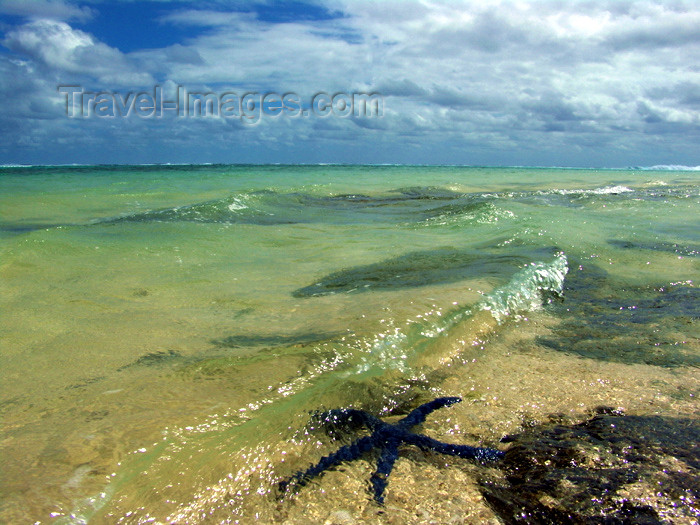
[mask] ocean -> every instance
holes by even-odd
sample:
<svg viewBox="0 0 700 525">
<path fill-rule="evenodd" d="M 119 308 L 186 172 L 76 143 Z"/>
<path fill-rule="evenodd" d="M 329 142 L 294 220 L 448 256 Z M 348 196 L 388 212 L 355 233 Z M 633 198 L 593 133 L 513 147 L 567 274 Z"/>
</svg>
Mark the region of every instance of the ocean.
<svg viewBox="0 0 700 525">
<path fill-rule="evenodd" d="M 362 434 L 361 428 L 338 435 L 325 431 L 317 415 L 334 408 L 358 408 L 390 421 L 439 396 L 458 396 L 463 402 L 435 412 L 416 431 L 446 442 L 508 450 L 504 438 L 558 417 L 573 422 L 585 420 L 599 405 L 632 415 L 697 421 L 700 354 L 698 322 L 700 231 L 700 172 L 680 169 L 606 169 L 308 165 L 159 165 L 0 167 L 0 324 L 1 348 L 0 521 L 4 523 L 472 523 L 504 520 L 483 496 L 481 474 L 492 467 L 403 447 L 387 487 L 385 507 L 374 504 L 368 487 L 374 464 L 371 455 L 327 472 L 291 494 L 280 494 L 278 484 Z M 648 504 L 680 523 L 698 509 L 696 500 L 658 497 Z"/>
</svg>

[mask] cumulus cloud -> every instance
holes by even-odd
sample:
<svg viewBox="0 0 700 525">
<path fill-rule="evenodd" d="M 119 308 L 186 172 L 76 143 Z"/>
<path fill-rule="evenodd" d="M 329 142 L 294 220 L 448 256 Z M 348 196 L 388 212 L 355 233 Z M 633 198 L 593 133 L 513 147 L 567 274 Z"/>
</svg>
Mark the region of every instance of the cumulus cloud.
<svg viewBox="0 0 700 525">
<path fill-rule="evenodd" d="M 95 40 L 91 35 L 73 28 L 64 22 L 45 19 L 39 19 L 23 25 L 7 33 L 3 43 L 7 48 L 17 53 L 28 57 L 38 64 L 55 71 L 87 75 L 103 82 L 115 85 L 142 85 L 154 81 L 149 73 L 138 71 L 121 52 Z"/>
</svg>

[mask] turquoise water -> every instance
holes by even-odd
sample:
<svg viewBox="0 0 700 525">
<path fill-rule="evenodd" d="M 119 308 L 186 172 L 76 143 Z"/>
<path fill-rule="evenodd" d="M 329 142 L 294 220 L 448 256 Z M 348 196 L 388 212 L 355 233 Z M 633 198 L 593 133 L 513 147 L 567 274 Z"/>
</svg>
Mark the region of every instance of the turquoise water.
<svg viewBox="0 0 700 525">
<path fill-rule="evenodd" d="M 349 405 L 391 417 L 438 395 L 458 395 L 466 400 L 425 425 L 426 432 L 446 441 L 502 447 L 498 439 L 554 412 L 582 414 L 600 404 L 622 407 L 631 413 L 697 416 L 699 350 L 697 320 L 700 237 L 700 173 L 687 171 L 595 170 L 397 166 L 217 166 L 39 167 L 0 168 L 0 333 L 2 337 L 2 506 L 0 521 L 58 523 L 233 522 L 324 522 L 334 511 L 388 522 L 416 506 L 432 519 L 444 520 L 455 512 L 432 497 L 436 476 L 464 476 L 464 468 L 441 469 L 413 458 L 389 485 L 387 504 L 396 508 L 394 518 L 377 515 L 365 490 L 372 464 L 363 462 L 327 475 L 295 497 L 279 502 L 275 483 L 338 447 L 313 425 L 312 412 Z M 473 519 L 488 517 L 488 508 L 475 490 L 459 507 Z"/>
</svg>

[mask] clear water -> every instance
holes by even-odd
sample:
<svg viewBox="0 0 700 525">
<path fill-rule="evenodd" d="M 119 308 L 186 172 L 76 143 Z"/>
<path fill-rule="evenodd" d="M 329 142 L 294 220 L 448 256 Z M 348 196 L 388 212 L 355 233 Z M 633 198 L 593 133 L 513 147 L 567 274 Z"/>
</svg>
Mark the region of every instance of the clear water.
<svg viewBox="0 0 700 525">
<path fill-rule="evenodd" d="M 386 166 L 138 166 L 0 168 L 0 334 L 2 341 L 0 521 L 49 523 L 252 522 L 324 523 L 347 519 L 404 522 L 493 519 L 474 484 L 471 467 L 405 450 L 387 489 L 387 507 L 382 514 L 366 492 L 372 461 L 360 461 L 324 475 L 294 497 L 278 500 L 276 483 L 340 446 L 314 425 L 313 412 L 336 407 L 355 406 L 391 418 L 439 395 L 457 395 L 465 402 L 432 415 L 421 431 L 445 441 L 502 447 L 498 439 L 555 412 L 581 416 L 602 403 L 634 413 L 697 416 L 699 347 L 697 321 L 700 234 L 700 176 L 697 172 Z"/>
</svg>

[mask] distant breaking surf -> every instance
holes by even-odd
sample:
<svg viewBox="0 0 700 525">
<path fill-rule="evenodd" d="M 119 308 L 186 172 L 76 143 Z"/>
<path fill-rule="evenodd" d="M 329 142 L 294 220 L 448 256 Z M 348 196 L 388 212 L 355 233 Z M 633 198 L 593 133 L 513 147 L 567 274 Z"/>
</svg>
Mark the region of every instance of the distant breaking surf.
<svg viewBox="0 0 700 525">
<path fill-rule="evenodd" d="M 671 165 L 656 165 L 648 167 L 635 167 L 630 169 L 650 171 L 700 171 L 700 166 Z"/>
</svg>

